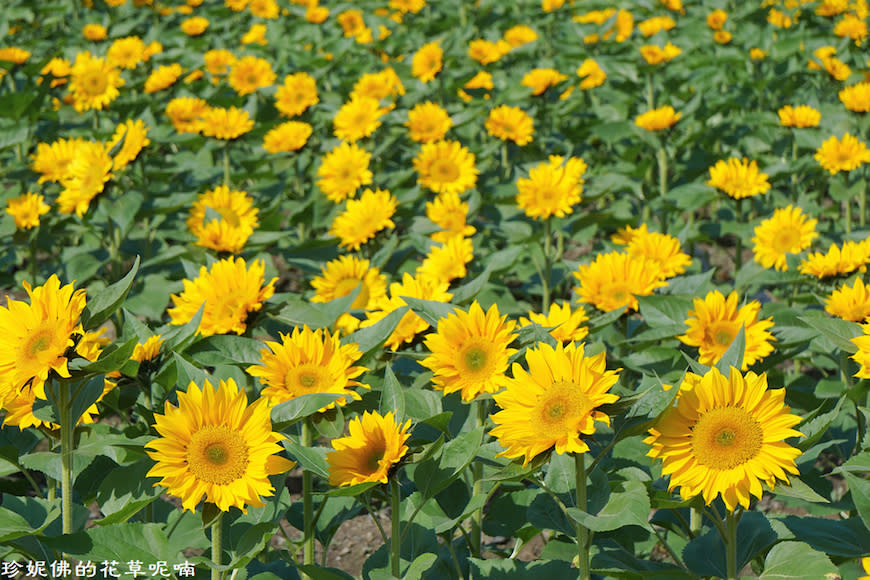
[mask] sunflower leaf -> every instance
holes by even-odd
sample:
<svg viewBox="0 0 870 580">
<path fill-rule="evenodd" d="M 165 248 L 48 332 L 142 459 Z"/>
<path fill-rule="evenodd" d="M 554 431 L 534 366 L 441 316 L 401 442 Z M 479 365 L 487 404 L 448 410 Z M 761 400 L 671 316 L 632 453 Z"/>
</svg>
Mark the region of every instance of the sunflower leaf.
<svg viewBox="0 0 870 580">
<path fill-rule="evenodd" d="M 131 289 L 140 265 L 140 259 L 137 254 L 134 263 L 127 274 L 118 281 L 104 289 L 89 300 L 81 316 L 82 325 L 87 330 L 99 327 L 121 306 Z"/>
<path fill-rule="evenodd" d="M 851 354 L 857 352 L 857 347 L 851 339 L 863 335 L 862 327 L 856 323 L 838 319 L 818 316 L 800 316 L 798 319 L 815 329 L 823 336 L 829 340 L 837 347 L 846 352 Z"/>
<path fill-rule="evenodd" d="M 281 431 L 293 424 L 317 412 L 321 409 L 348 395 L 344 395 L 333 393 L 311 393 L 303 395 L 284 402 L 272 408 L 271 413 L 272 422 L 276 430 Z"/>
<path fill-rule="evenodd" d="M 380 412 L 383 416 L 390 412 L 394 412 L 396 421 L 400 423 L 404 421 L 405 415 L 405 399 L 403 387 L 399 383 L 392 369 L 392 365 L 386 365 L 384 382 L 381 393 L 380 402 Z"/>
<path fill-rule="evenodd" d="M 746 346 L 745 325 L 741 325 L 740 329 L 728 348 L 722 356 L 715 366 L 725 377 L 729 376 L 731 368 L 742 369 Z"/>
<path fill-rule="evenodd" d="M 786 541 L 776 545 L 769 552 L 765 560 L 764 572 L 760 575 L 760 580 L 816 580 L 816 579 L 836 576 L 837 569 L 826 555 L 814 550 L 803 542 Z"/>
<path fill-rule="evenodd" d="M 439 321 L 446 318 L 455 310 L 456 306 L 450 303 L 429 300 L 425 300 L 411 297 L 402 297 L 414 313 L 430 324 L 433 328 L 437 328 Z"/>
</svg>

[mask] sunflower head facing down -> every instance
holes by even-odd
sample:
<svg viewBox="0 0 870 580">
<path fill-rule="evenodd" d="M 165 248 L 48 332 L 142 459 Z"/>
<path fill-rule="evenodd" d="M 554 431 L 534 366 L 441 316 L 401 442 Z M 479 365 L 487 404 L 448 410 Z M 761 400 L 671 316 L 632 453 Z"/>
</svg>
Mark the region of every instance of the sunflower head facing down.
<svg viewBox="0 0 870 580">
<path fill-rule="evenodd" d="M 716 367 L 709 370 L 691 389 L 681 389 L 676 406 L 666 411 L 645 441 L 651 448 L 647 456 L 662 460 L 662 474 L 670 476 L 669 491 L 679 487 L 681 497 L 686 500 L 701 494 L 707 506 L 720 495 L 729 511 L 734 511 L 738 505 L 749 508 L 751 496 L 762 498 L 762 481 L 772 488 L 778 479 L 788 483 L 788 474 L 799 474 L 794 460 L 802 453 L 784 441 L 789 438 L 803 436 L 792 428 L 802 419 L 789 413 L 790 408 L 784 404 L 785 389 L 768 389 L 766 375 L 749 372 L 745 376 L 732 367 L 727 378 Z"/>
<path fill-rule="evenodd" d="M 186 392 L 178 392 L 178 407 L 166 401 L 163 415 L 155 414 L 155 429 L 162 436 L 146 444 L 147 454 L 157 462 L 146 476 L 163 478 L 155 486 L 161 485 L 167 488 L 167 493 L 182 500 L 183 509 L 193 511 L 202 499 L 227 512 L 232 505 L 246 513 L 247 506 L 260 507 L 264 505 L 260 498 L 273 495 L 274 489 L 267 477 L 289 471 L 296 464 L 277 455 L 282 449 L 278 443 L 285 437 L 273 431 L 266 399 L 261 398 L 250 406 L 244 393 L 230 377 L 225 383 L 222 379 L 216 389 L 207 379 L 202 388 L 191 382 Z"/>
<path fill-rule="evenodd" d="M 377 412 L 365 412 L 362 417 L 353 418 L 348 424 L 349 436 L 332 440 L 334 451 L 327 453 L 326 460 L 329 465 L 329 484 L 336 486 L 347 486 L 370 482 L 387 483 L 390 471 L 408 451 L 406 443 L 409 436 L 410 420 L 402 424 L 397 422 L 392 411 L 383 417 Z"/>
<path fill-rule="evenodd" d="M 597 409 L 602 405 L 615 402 L 620 397 L 607 391 L 618 381 L 618 371 L 608 371 L 605 367 L 605 352 L 589 357 L 585 356 L 585 345 L 572 343 L 566 347 L 561 344 L 554 348 L 545 343 L 526 352 L 528 372 L 518 363 L 514 363 L 512 369 L 513 379 L 508 379 L 506 390 L 493 396 L 501 410 L 491 417 L 497 425 L 491 432 L 505 449 L 498 455 L 510 458 L 523 457 L 523 466 L 527 465 L 535 456 L 552 448 L 558 453 L 583 453 L 590 450 L 583 437 L 596 433 L 595 421 L 610 424 L 608 415 Z"/>
</svg>

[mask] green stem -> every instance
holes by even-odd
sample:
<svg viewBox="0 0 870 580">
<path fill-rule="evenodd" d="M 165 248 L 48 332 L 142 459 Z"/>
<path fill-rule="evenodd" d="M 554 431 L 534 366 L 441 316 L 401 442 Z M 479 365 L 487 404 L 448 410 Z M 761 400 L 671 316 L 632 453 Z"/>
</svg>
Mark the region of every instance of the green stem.
<svg viewBox="0 0 870 580">
<path fill-rule="evenodd" d="M 738 575 L 737 564 L 737 525 L 740 518 L 735 518 L 734 513 L 729 511 L 726 516 L 725 523 L 725 527 L 727 535 L 725 539 L 726 547 L 726 567 L 728 580 L 737 580 Z"/>
<path fill-rule="evenodd" d="M 648 72 L 646 76 L 646 92 L 647 104 L 648 110 L 652 110 L 655 108 L 654 103 L 654 94 L 652 74 L 651 72 Z"/>
<path fill-rule="evenodd" d="M 214 521 L 211 527 L 212 553 L 212 562 L 218 566 L 222 565 L 222 524 L 223 512 L 221 512 Z M 216 569 L 212 569 L 211 574 L 211 580 L 222 580 L 224 573 Z"/>
<path fill-rule="evenodd" d="M 230 145 L 226 144 L 223 149 L 223 159 L 224 181 L 224 185 L 229 188 L 230 186 L 230 162 L 228 150 L 229 146 Z"/>
<path fill-rule="evenodd" d="M 313 493 L 313 476 L 311 472 L 307 470 L 303 470 L 303 515 L 304 519 L 303 542 L 303 564 L 308 565 L 314 564 L 314 542 Z M 306 417 L 302 423 L 301 442 L 302 446 L 310 449 L 313 445 L 313 426 L 310 417 Z M 310 577 L 303 573 L 301 576 L 304 580 Z"/>
<path fill-rule="evenodd" d="M 38 270 L 36 256 L 36 234 L 31 231 L 29 243 L 29 267 L 32 286 L 37 286 L 37 274 Z"/>
<path fill-rule="evenodd" d="M 859 196 L 859 224 L 863 229 L 866 225 L 866 184 L 861 190 Z"/>
<path fill-rule="evenodd" d="M 47 487 L 46 500 L 53 503 L 56 499 L 57 481 L 49 476 L 46 476 L 46 483 Z"/>
<path fill-rule="evenodd" d="M 590 541 L 589 530 L 579 522 L 576 525 L 576 530 L 578 549 L 578 580 L 589 580 L 591 576 L 590 571 Z M 587 493 L 586 480 L 585 453 L 575 453 L 576 486 L 577 502 L 577 508 L 585 512 L 587 508 Z"/>
<path fill-rule="evenodd" d="M 702 527 L 702 514 L 699 510 L 694 507 L 690 507 L 690 534 L 694 537 L 699 535 L 701 531 Z"/>
<path fill-rule="evenodd" d="M 738 234 L 736 238 L 735 267 L 735 278 L 737 272 L 739 272 L 742 267 L 742 258 L 743 242 L 742 237 Z M 736 199 L 736 224 L 743 224 L 743 199 Z"/>
<path fill-rule="evenodd" d="M 60 415 L 59 420 L 60 426 L 61 461 L 62 530 L 64 534 L 72 534 L 72 477 L 73 467 L 74 433 L 75 425 L 73 421 L 70 397 L 70 383 L 61 380 L 59 387 L 59 399 L 58 404 Z"/>
<path fill-rule="evenodd" d="M 470 539 L 471 543 L 470 550 L 473 558 L 481 558 L 482 538 L 482 524 L 483 510 L 480 508 L 473 512 L 471 519 Z M 475 460 L 472 464 L 472 498 L 482 494 L 483 463 Z M 475 400 L 473 403 L 476 413 L 476 427 L 482 427 L 486 422 L 488 415 L 488 400 Z"/>
<path fill-rule="evenodd" d="M 396 475 L 390 478 L 391 492 L 391 526 L 390 555 L 391 571 L 394 578 L 400 578 L 401 548 L 400 509 L 400 503 L 401 499 L 399 483 Z"/>
<path fill-rule="evenodd" d="M 550 300 L 550 283 L 552 270 L 551 247 L 552 227 L 550 218 L 545 219 L 544 238 L 543 250 L 544 256 L 544 274 L 542 278 L 542 312 L 545 316 L 548 315 Z"/>
<path fill-rule="evenodd" d="M 501 162 L 502 168 L 504 172 L 504 178 L 507 180 L 510 176 L 510 172 L 511 168 L 508 162 L 508 141 L 503 141 L 501 152 Z"/>
<path fill-rule="evenodd" d="M 661 228 L 662 233 L 668 234 L 668 212 L 667 203 L 665 199 L 668 190 L 667 183 L 668 166 L 667 153 L 663 143 L 659 148 L 657 157 L 659 172 L 659 202 L 661 205 L 661 212 L 660 216 Z"/>
</svg>

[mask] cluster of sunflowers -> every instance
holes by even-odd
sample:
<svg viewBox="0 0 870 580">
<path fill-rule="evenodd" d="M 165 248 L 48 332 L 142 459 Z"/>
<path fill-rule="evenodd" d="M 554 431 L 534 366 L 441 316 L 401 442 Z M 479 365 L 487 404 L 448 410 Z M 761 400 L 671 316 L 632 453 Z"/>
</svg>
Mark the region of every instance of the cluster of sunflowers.
<svg viewBox="0 0 870 580">
<path fill-rule="evenodd" d="M 5 206 L 0 286 L 11 290 L 0 311 L 1 519 L 17 522 L 0 535 L 0 556 L 9 563 L 46 557 L 129 562 L 192 559 L 202 577 L 405 578 L 527 577 L 728 577 L 753 572 L 799 578 L 870 575 L 870 403 L 870 292 L 865 283 L 870 254 L 867 199 L 870 80 L 866 0 L 771 0 L 741 5 L 673 0 L 627 3 L 371 0 L 351 5 L 310 0 L 45 0 L 12 0 L 0 17 L 0 144 Z M 368 511 L 384 541 L 359 570 L 327 568 L 330 543 L 341 524 Z M 544 546 L 536 562 L 523 547 L 537 536 Z M 78 512 L 95 503 L 94 526 Z M 296 502 L 285 484 L 302 479 Z M 390 529 L 376 516 L 389 507 Z"/>
</svg>

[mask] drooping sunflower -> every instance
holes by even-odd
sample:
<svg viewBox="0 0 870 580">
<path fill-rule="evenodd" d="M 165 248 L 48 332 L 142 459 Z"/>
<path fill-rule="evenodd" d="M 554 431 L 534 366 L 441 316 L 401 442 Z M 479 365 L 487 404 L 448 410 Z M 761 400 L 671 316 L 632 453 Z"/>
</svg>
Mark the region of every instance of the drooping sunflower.
<svg viewBox="0 0 870 580">
<path fill-rule="evenodd" d="M 635 125 L 648 131 L 660 131 L 672 127 L 681 117 L 681 113 L 675 111 L 673 107 L 669 105 L 650 110 L 639 115 L 635 119 Z"/>
<path fill-rule="evenodd" d="M 44 196 L 30 192 L 26 192 L 20 196 L 7 200 L 6 213 L 13 216 L 17 229 L 30 229 L 34 227 L 38 227 L 40 223 L 40 216 L 46 214 L 50 210 L 50 206 L 44 202 Z"/>
<path fill-rule="evenodd" d="M 281 343 L 266 341 L 267 348 L 260 350 L 261 364 L 247 367 L 248 374 L 259 378 L 265 385 L 260 394 L 273 406 L 306 394 L 315 393 L 331 393 L 347 395 L 319 410 L 323 411 L 362 397 L 350 387 L 370 387 L 356 380 L 367 368 L 353 365 L 363 356 L 356 343 L 341 345 L 338 331 L 333 335 L 325 330 L 320 329 L 313 331 L 305 326 L 300 330 L 297 326 L 290 335 L 281 333 Z"/>
<path fill-rule="evenodd" d="M 277 88 L 275 95 L 275 106 L 282 115 L 292 117 L 302 113 L 311 106 L 319 102 L 315 79 L 307 73 L 301 72 L 292 74 L 286 76 L 282 85 Z"/>
<path fill-rule="evenodd" d="M 454 236 L 447 239 L 443 244 L 431 247 L 428 253 L 415 272 L 415 278 L 428 278 L 440 282 L 450 282 L 455 279 L 460 279 L 465 277 L 467 273 L 467 265 L 473 258 L 473 244 L 471 239 L 458 236 Z"/>
<path fill-rule="evenodd" d="M 528 87 L 532 90 L 532 96 L 538 96 L 543 94 L 550 88 L 568 79 L 568 77 L 557 70 L 552 68 L 535 68 L 524 75 L 521 81 L 521 85 Z"/>
<path fill-rule="evenodd" d="M 366 412 L 362 416 L 351 419 L 348 424 L 349 436 L 332 440 L 333 451 L 327 453 L 326 460 L 329 466 L 329 484 L 335 486 L 347 486 L 370 482 L 387 483 L 390 471 L 409 450 L 405 443 L 409 437 L 410 420 L 401 424 L 397 422 L 392 411 L 383 416 L 376 412 Z"/>
<path fill-rule="evenodd" d="M 200 132 L 207 137 L 212 137 L 223 140 L 233 140 L 248 132 L 253 128 L 254 124 L 247 111 L 236 108 L 209 107 L 200 114 Z"/>
<path fill-rule="evenodd" d="M 460 194 L 476 186 L 479 171 L 475 165 L 475 155 L 457 141 L 448 140 L 431 143 L 424 143 L 419 153 L 413 160 L 413 165 L 418 174 L 418 183 L 436 193 L 451 192 Z"/>
<path fill-rule="evenodd" d="M 870 152 L 865 143 L 846 132 L 840 141 L 834 136 L 824 141 L 814 156 L 822 167 L 833 175 L 841 171 L 851 171 L 858 168 L 864 163 L 870 163 Z"/>
<path fill-rule="evenodd" d="M 703 298 L 694 298 L 693 308 L 688 311 L 688 318 L 685 322 L 689 327 L 685 334 L 677 337 L 682 343 L 699 348 L 699 360 L 701 364 L 712 365 L 720 360 L 734 340 L 742 326 L 744 330 L 745 348 L 741 370 L 745 370 L 751 365 L 769 355 L 774 349 L 772 343 L 775 339 L 769 330 L 774 324 L 772 318 L 759 319 L 761 304 L 754 300 L 738 308 L 738 296 L 736 291 L 732 291 L 727 298 L 717 290 L 713 290 Z"/>
<path fill-rule="evenodd" d="M 662 279 L 667 279 L 685 272 L 686 268 L 691 264 L 692 260 L 690 256 L 682 252 L 679 240 L 675 237 L 667 234 L 637 230 L 627 245 L 626 252 L 633 257 L 644 257 L 656 263 L 660 269 L 660 275 Z"/>
<path fill-rule="evenodd" d="M 754 230 L 753 244 L 754 260 L 766 268 L 774 267 L 778 271 L 787 271 L 788 267 L 786 261 L 787 255 L 799 253 L 811 246 L 812 242 L 818 235 L 815 229 L 817 220 L 802 213 L 801 208 L 790 205 L 785 208 L 775 210 L 773 216 L 763 221 Z"/>
<path fill-rule="evenodd" d="M 432 387 L 446 394 L 460 391 L 463 402 L 470 402 L 482 393 L 495 393 L 505 387 L 508 380 L 506 375 L 509 359 L 517 350 L 507 347 L 516 337 L 514 330 L 516 324 L 500 314 L 494 303 L 485 314 L 478 302 L 474 301 L 467 312 L 458 310 L 439 320 L 436 332 L 428 335 L 424 341 L 431 354 L 419 363 L 433 371 Z"/>
<path fill-rule="evenodd" d="M 760 499 L 763 493 L 762 481 L 772 489 L 778 479 L 789 483 L 788 474 L 798 475 L 795 460 L 802 452 L 784 441 L 789 438 L 803 435 L 791 428 L 801 421 L 784 403 L 785 389 L 768 389 L 766 374 L 748 372 L 745 376 L 732 367 L 727 378 L 716 368 L 711 369 L 690 389 L 682 390 L 676 404 L 665 413 L 644 441 L 651 446 L 648 456 L 662 461 L 662 475 L 670 475 L 669 490 L 679 487 L 681 498 L 686 499 L 701 495 L 707 505 L 720 496 L 730 512 L 740 505 L 748 509 L 752 495 Z"/>
<path fill-rule="evenodd" d="M 866 286 L 860 277 L 856 277 L 853 286 L 844 284 L 830 294 L 826 299 L 825 311 L 834 316 L 849 321 L 862 323 L 867 322 L 870 317 L 870 286 Z"/>
<path fill-rule="evenodd" d="M 144 343 L 137 343 L 131 356 L 130 359 L 139 362 L 144 362 L 154 360 L 159 355 L 164 339 L 160 334 L 150 336 Z"/>
<path fill-rule="evenodd" d="M 120 95 L 119 87 L 124 85 L 120 70 L 102 58 L 92 56 L 89 51 L 77 54 L 70 73 L 69 90 L 73 99 L 73 105 L 76 111 L 82 112 L 94 109 L 101 110 L 107 106 Z"/>
<path fill-rule="evenodd" d="M 445 192 L 437 195 L 433 201 L 426 203 L 426 217 L 440 227 L 441 231 L 433 233 L 430 237 L 433 241 L 442 243 L 454 236 L 470 237 L 476 232 L 476 228 L 466 223 L 469 209 L 468 203 L 461 201 L 458 193 L 452 192 Z"/>
<path fill-rule="evenodd" d="M 121 171 L 138 156 L 142 149 L 152 142 L 147 137 L 148 130 L 143 120 L 139 120 L 133 121 L 132 119 L 118 125 L 112 138 L 106 146 L 109 151 L 113 150 L 117 145 L 122 144 L 113 157 L 113 169 L 116 171 Z"/>
<path fill-rule="evenodd" d="M 777 112 L 781 125 L 786 127 L 801 128 L 806 128 L 815 127 L 819 125 L 821 118 L 821 113 L 816 109 L 807 105 L 802 105 L 796 106 L 788 105 L 779 109 Z"/>
<path fill-rule="evenodd" d="M 82 334 L 79 318 L 86 304 L 85 290 L 74 290 L 72 284 L 62 286 L 57 276 L 53 274 L 45 284 L 34 288 L 25 280 L 23 285 L 30 299 L 28 303 L 7 298 L 7 307 L 0 306 L 0 324 L 5 330 L 0 335 L 0 402 L 19 391 L 28 383 L 35 389 L 41 389 L 52 370 L 62 377 L 70 377 L 67 365 L 67 348 L 75 346 L 74 334 Z"/>
<path fill-rule="evenodd" d="M 582 325 L 590 319 L 582 306 L 572 310 L 570 303 L 566 302 L 562 304 L 554 303 L 550 305 L 548 315 L 531 311 L 529 313 L 529 318 L 522 317 L 518 320 L 520 327 L 525 327 L 536 323 L 545 328 L 553 328 L 548 333 L 561 343 L 576 342 L 581 340 L 588 335 L 588 327 Z"/>
<path fill-rule="evenodd" d="M 254 261 L 248 269 L 243 258 L 228 258 L 214 263 L 210 268 L 201 267 L 197 278 L 193 280 L 183 280 L 184 291 L 180 294 L 171 296 L 174 307 L 169 309 L 170 323 L 174 325 L 182 325 L 192 320 L 200 308 L 204 308 L 198 331 L 203 336 L 233 332 L 243 334 L 247 328 L 246 323 L 249 314 L 260 310 L 263 302 L 274 294 L 275 277 L 264 285 L 265 263 L 261 260 Z"/>
<path fill-rule="evenodd" d="M 396 227 L 391 218 L 395 213 L 399 201 L 386 190 L 378 190 L 365 189 L 358 200 L 352 199 L 348 200 L 346 210 L 335 217 L 330 228 L 329 233 L 339 238 L 341 247 L 356 250 L 383 229 Z"/>
<path fill-rule="evenodd" d="M 586 58 L 575 73 L 582 79 L 579 86 L 581 90 L 587 90 L 601 86 L 605 81 L 607 76 L 605 71 L 601 67 L 598 62 L 590 58 Z"/>
<path fill-rule="evenodd" d="M 258 210 L 254 205 L 254 200 L 243 191 L 232 191 L 224 184 L 199 195 L 191 210 L 186 223 L 189 231 L 198 238 L 197 245 L 223 252 L 240 253 L 247 240 L 259 224 L 257 216 Z"/>
<path fill-rule="evenodd" d="M 272 129 L 264 136 L 263 147 L 269 153 L 276 153 L 296 151 L 304 147 L 312 133 L 313 129 L 311 125 L 307 123 L 296 121 L 289 121 L 279 125 Z"/>
<path fill-rule="evenodd" d="M 580 295 L 579 302 L 591 304 L 603 311 L 610 311 L 626 306 L 631 310 L 637 310 L 637 296 L 648 296 L 657 288 L 668 285 L 661 277 L 661 268 L 657 263 L 644 257 L 634 257 L 622 252 L 611 252 L 597 255 L 593 262 L 587 265 L 582 265 L 572 274 L 581 284 L 573 289 Z"/>
<path fill-rule="evenodd" d="M 210 107 L 206 101 L 197 97 L 180 97 L 170 100 L 165 109 L 165 114 L 169 117 L 172 124 L 179 133 L 200 133 L 202 129 L 202 116 Z"/>
<path fill-rule="evenodd" d="M 863 334 L 860 336 L 849 339 L 857 346 L 857 352 L 850 357 L 861 366 L 854 376 L 861 378 L 870 378 L 870 324 L 862 324 Z"/>
<path fill-rule="evenodd" d="M 537 219 L 546 219 L 554 215 L 560 217 L 573 213 L 573 206 L 580 202 L 584 181 L 582 177 L 588 167 L 582 158 L 569 157 L 566 162 L 563 156 L 552 155 L 547 162 L 542 162 L 530 170 L 528 178 L 517 179 L 517 204 L 530 217 Z"/>
<path fill-rule="evenodd" d="M 347 295 L 360 286 L 360 292 L 351 304 L 350 309 L 363 309 L 372 308 L 386 297 L 387 284 L 385 275 L 376 267 L 370 266 L 369 260 L 359 258 L 349 255 L 343 255 L 322 267 L 320 276 L 316 276 L 310 284 L 317 294 L 310 301 L 324 303 Z"/>
<path fill-rule="evenodd" d="M 855 112 L 865 113 L 870 112 L 870 82 L 865 81 L 843 88 L 838 94 L 839 98 L 847 110 Z"/>
<path fill-rule="evenodd" d="M 4 402 L 0 401 L 0 409 L 6 412 L 2 421 L 4 426 L 13 426 L 22 429 L 44 427 L 55 431 L 61 427 L 57 424 L 39 419 L 34 413 L 34 406 L 37 399 L 45 400 L 44 385 L 34 387 L 30 383 Z M 78 419 L 77 424 L 94 424 L 99 414 L 98 404 L 117 384 L 105 378 L 104 383 L 104 390 L 95 403 L 88 407 Z"/>
<path fill-rule="evenodd" d="M 506 390 L 493 396 L 501 410 L 490 417 L 497 426 L 490 431 L 506 450 L 498 454 L 510 458 L 522 457 L 524 466 L 541 453 L 553 448 L 558 453 L 583 453 L 590 450 L 583 437 L 596 433 L 595 421 L 609 424 L 609 416 L 596 408 L 614 402 L 620 397 L 607 391 L 617 382 L 619 371 L 606 370 L 605 352 L 589 357 L 585 356 L 585 345 L 572 343 L 566 347 L 559 343 L 556 348 L 544 343 L 526 351 L 527 372 L 518 362 L 512 365 L 513 378 L 507 380 Z"/>
<path fill-rule="evenodd" d="M 334 134 L 338 138 L 349 142 L 353 142 L 369 136 L 381 125 L 380 118 L 388 111 L 380 106 L 379 102 L 376 98 L 361 96 L 354 96 L 340 108 L 333 119 Z"/>
<path fill-rule="evenodd" d="M 327 198 L 336 203 L 340 202 L 349 196 L 353 196 L 359 187 L 370 184 L 372 180 L 372 174 L 368 167 L 371 154 L 355 144 L 344 142 L 325 154 L 317 171 L 318 178 L 317 185 Z"/>
<path fill-rule="evenodd" d="M 76 213 L 80 218 L 87 212 L 91 200 L 104 190 L 106 184 L 112 176 L 113 161 L 104 144 L 96 142 L 81 142 L 76 149 L 75 155 L 68 166 L 66 175 L 61 182 L 64 188 L 57 198 L 58 210 L 62 213 Z"/>
<path fill-rule="evenodd" d="M 818 278 L 822 278 L 844 274 L 849 274 L 857 270 L 863 270 L 870 259 L 870 247 L 866 242 L 862 243 L 851 241 L 846 241 L 841 248 L 832 243 L 827 252 L 812 252 L 800 263 L 798 268 L 801 273 L 814 276 Z"/>
<path fill-rule="evenodd" d="M 770 188 L 767 174 L 759 172 L 756 161 L 749 162 L 746 158 L 739 160 L 731 157 L 727 162 L 720 160 L 713 166 L 709 168 L 710 178 L 706 184 L 721 190 L 734 199 L 740 199 L 766 193 Z"/>
<path fill-rule="evenodd" d="M 506 105 L 501 105 L 491 110 L 484 125 L 489 135 L 496 137 L 505 141 L 512 141 L 521 147 L 533 141 L 534 125 L 532 117 L 520 108 Z"/>
<path fill-rule="evenodd" d="M 172 63 L 174 64 L 161 66 L 154 70 L 145 81 L 144 92 L 149 94 L 161 91 L 175 84 L 184 71 L 180 64 Z"/>
<path fill-rule="evenodd" d="M 442 69 L 443 51 L 437 41 L 425 44 L 416 52 L 412 60 L 412 75 L 423 83 L 427 83 L 433 80 Z"/>
<path fill-rule="evenodd" d="M 263 507 L 261 498 L 273 495 L 274 489 L 267 476 L 288 472 L 296 464 L 278 455 L 282 448 L 278 442 L 286 437 L 273 431 L 267 401 L 264 397 L 248 406 L 245 392 L 231 378 L 226 381 L 221 380 L 216 389 L 207 379 L 201 389 L 192 381 L 185 392 L 178 392 L 178 407 L 166 401 L 163 414 L 154 414 L 154 427 L 161 437 L 146 444 L 146 452 L 156 462 L 146 476 L 162 478 L 155 486 L 165 486 L 168 494 L 182 500 L 183 509 L 193 511 L 203 498 L 225 512 L 233 505 L 246 513 L 248 507 Z"/>
<path fill-rule="evenodd" d="M 408 128 L 408 133 L 411 140 L 422 143 L 428 143 L 442 140 L 452 125 L 452 121 L 448 113 L 440 106 L 429 101 L 415 105 L 408 113 L 408 120 L 405 124 Z"/>
</svg>

